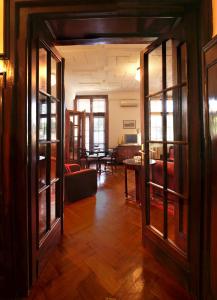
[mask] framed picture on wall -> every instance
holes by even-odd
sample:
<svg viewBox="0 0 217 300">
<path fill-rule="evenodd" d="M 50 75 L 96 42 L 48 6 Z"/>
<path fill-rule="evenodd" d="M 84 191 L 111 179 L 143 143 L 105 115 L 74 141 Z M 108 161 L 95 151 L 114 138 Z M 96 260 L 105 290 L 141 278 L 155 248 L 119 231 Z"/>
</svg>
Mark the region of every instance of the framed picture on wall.
<svg viewBox="0 0 217 300">
<path fill-rule="evenodd" d="M 123 120 L 123 129 L 136 129 L 136 120 Z"/>
</svg>

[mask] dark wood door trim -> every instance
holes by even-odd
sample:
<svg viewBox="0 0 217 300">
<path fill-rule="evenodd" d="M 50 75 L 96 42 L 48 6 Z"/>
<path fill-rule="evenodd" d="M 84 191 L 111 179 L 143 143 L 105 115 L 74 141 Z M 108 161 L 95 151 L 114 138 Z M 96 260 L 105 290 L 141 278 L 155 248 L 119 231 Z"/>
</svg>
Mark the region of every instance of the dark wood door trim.
<svg viewBox="0 0 217 300">
<path fill-rule="evenodd" d="M 205 153 L 204 168 L 205 172 L 204 177 L 205 181 L 204 192 L 203 214 L 204 220 L 204 229 L 203 248 L 203 252 L 202 256 L 203 260 L 202 271 L 203 269 L 201 281 L 203 285 L 202 284 L 203 299 L 211 300 L 216 298 L 217 286 L 212 286 L 212 272 L 213 266 L 211 262 L 213 258 L 215 260 L 217 255 L 216 248 L 214 253 L 213 244 L 212 227 L 214 223 L 216 228 L 216 222 L 213 218 L 215 217 L 212 214 L 217 211 L 214 207 L 216 204 L 212 190 L 215 184 L 215 179 L 212 175 L 212 166 L 215 153 L 213 153 L 212 145 L 214 142 L 210 130 L 211 130 L 209 122 L 210 117 L 209 108 L 210 105 L 209 100 L 209 92 L 213 84 L 216 84 L 216 78 L 209 78 L 209 71 L 217 67 L 217 37 L 214 37 L 203 49 L 203 93 L 204 124 L 205 126 L 204 130 L 205 146 Z M 211 80 L 215 80 L 215 82 L 211 82 Z M 216 283 L 216 277 L 215 280 Z"/>
<path fill-rule="evenodd" d="M 29 181 L 34 174 L 30 172 L 31 166 L 29 159 L 30 155 L 30 144 L 35 143 L 35 139 L 31 140 L 31 132 L 27 125 L 30 113 L 34 111 L 34 102 L 30 108 L 27 98 L 28 96 L 27 83 L 31 85 L 32 81 L 27 71 L 28 67 L 29 46 L 30 28 L 31 16 L 35 15 L 37 19 L 41 15 L 48 17 L 54 14 L 60 18 L 62 13 L 70 13 L 73 18 L 84 16 L 95 18 L 99 16 L 113 15 L 132 16 L 141 16 L 139 15 L 162 17 L 166 16 L 177 17 L 183 16 L 185 12 L 186 6 L 185 2 L 169 1 L 165 4 L 160 1 L 156 3 L 146 3 L 127 1 L 118 1 L 107 3 L 88 3 L 81 1 L 76 1 L 75 5 L 68 1 L 62 1 L 60 6 L 56 0 L 10 0 L 10 50 L 7 71 L 7 90 L 5 94 L 6 112 L 8 119 L 6 126 L 7 139 L 6 142 L 8 148 L 4 161 L 7 168 L 7 173 L 5 177 L 7 190 L 6 197 L 7 206 L 9 213 L 7 222 L 13 222 L 13 230 L 8 226 L 8 233 L 12 234 L 10 241 L 14 245 L 13 250 L 13 256 L 16 263 L 16 268 L 11 268 L 12 272 L 17 280 L 13 280 L 15 288 L 8 287 L 8 295 L 26 295 L 31 285 L 31 278 L 29 278 L 29 249 L 28 240 L 31 240 L 31 224 L 28 217 L 28 210 L 32 209 L 29 199 L 31 192 L 28 188 Z M 189 10 L 194 1 L 190 1 Z"/>
</svg>

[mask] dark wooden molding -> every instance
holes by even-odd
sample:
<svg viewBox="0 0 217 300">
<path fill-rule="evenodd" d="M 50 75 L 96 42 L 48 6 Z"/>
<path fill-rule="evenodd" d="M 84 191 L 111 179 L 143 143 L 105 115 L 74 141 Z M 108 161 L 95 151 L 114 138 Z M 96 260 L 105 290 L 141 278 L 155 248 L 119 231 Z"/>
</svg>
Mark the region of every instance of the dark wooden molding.
<svg viewBox="0 0 217 300">
<path fill-rule="evenodd" d="M 157 38 L 155 37 L 100 37 L 98 38 L 92 38 L 80 39 L 60 40 L 56 40 L 56 45 L 63 45 L 61 46 L 68 45 L 86 45 L 105 44 L 148 44 L 152 42 Z"/>
<path fill-rule="evenodd" d="M 216 86 L 216 76 L 210 76 L 209 72 L 212 70 L 216 73 L 217 59 L 217 37 L 214 37 L 208 44 L 203 47 L 203 53 L 202 57 L 203 61 L 203 106 L 204 128 L 204 159 L 203 166 L 205 171 L 204 174 L 204 190 L 203 188 L 204 196 L 203 210 L 204 226 L 203 248 L 202 259 L 202 267 L 204 271 L 201 277 L 201 281 L 204 284 L 201 286 L 203 299 L 210 300 L 215 299 L 217 294 L 216 275 L 214 269 L 213 262 L 215 262 L 217 258 L 215 233 L 216 234 L 216 194 L 214 190 L 213 190 L 216 185 L 216 179 L 214 167 L 216 163 L 215 142 L 215 136 L 213 133 L 213 124 L 210 120 L 215 113 L 216 116 L 216 111 L 209 111 L 209 105 L 210 97 L 216 98 L 216 91 L 213 86 Z"/>
<path fill-rule="evenodd" d="M 71 18 L 78 18 L 85 17 L 94 18 L 98 17 L 125 16 L 137 17 L 146 16 L 155 17 L 159 18 L 170 17 L 176 18 L 183 17 L 191 5 L 197 5 L 197 1 L 190 0 L 146 1 L 110 1 L 106 3 L 99 1 L 88 1 L 54 0 L 11 0 L 7 1 L 10 5 L 10 21 L 7 17 L 9 23 L 7 28 L 10 33 L 10 45 L 7 57 L 9 60 L 9 64 L 7 68 L 7 78 L 5 94 L 4 128 L 5 133 L 3 161 L 5 170 L 4 183 L 4 201 L 7 208 L 7 212 L 4 225 L 7 236 L 7 246 L 8 253 L 5 262 L 8 272 L 8 279 L 6 284 L 7 296 L 12 298 L 19 295 L 20 296 L 26 295 L 32 283 L 31 278 L 32 274 L 30 269 L 31 257 L 28 252 L 29 244 L 34 238 L 32 234 L 31 222 L 28 215 L 29 210 L 34 209 L 34 205 L 35 199 L 32 195 L 29 183 L 35 177 L 34 159 L 32 168 L 29 158 L 36 153 L 31 151 L 31 144 L 36 143 L 26 122 L 31 119 L 31 108 L 34 114 L 34 103 L 29 103 L 27 99 L 31 92 L 27 87 L 27 83 L 34 84 L 34 76 L 31 81 L 31 73 L 26 71 L 28 69 L 27 62 L 32 63 L 31 59 L 27 60 L 31 44 L 31 39 L 30 24 L 34 16 L 38 18 L 41 16 L 43 20 L 58 18 L 62 18 L 67 15 Z M 197 90 L 198 91 L 197 81 L 194 68 L 194 75 L 190 74 L 193 78 L 191 83 L 193 89 L 197 94 L 193 97 L 194 109 L 191 115 L 198 128 L 195 132 L 194 142 L 195 146 L 191 150 L 193 155 L 198 159 L 198 140 L 200 136 L 200 131 L 199 129 L 202 124 L 197 122 L 198 111 L 194 108 L 198 106 Z M 198 173 L 198 167 L 197 165 L 192 175 L 195 179 L 193 189 L 198 189 L 198 193 L 193 193 L 192 201 L 200 199 L 200 191 L 198 188 L 200 181 L 196 180 L 196 173 Z M 198 36 L 192 37 L 196 29 L 190 25 L 190 19 L 187 30 L 195 42 Z M 194 238 L 195 252 L 198 248 L 198 244 L 196 238 Z M 198 60 L 194 58 L 193 63 L 197 71 L 197 67 Z M 194 231 L 197 226 L 199 221 L 195 217 L 195 224 Z M 195 211 L 199 210 L 198 204 L 194 206 Z M 191 55 L 196 55 L 192 46 Z M 193 269 L 198 271 L 193 262 Z M 193 256 L 193 249 L 191 258 L 197 260 Z M 195 168 L 194 163 L 190 167 Z"/>
</svg>

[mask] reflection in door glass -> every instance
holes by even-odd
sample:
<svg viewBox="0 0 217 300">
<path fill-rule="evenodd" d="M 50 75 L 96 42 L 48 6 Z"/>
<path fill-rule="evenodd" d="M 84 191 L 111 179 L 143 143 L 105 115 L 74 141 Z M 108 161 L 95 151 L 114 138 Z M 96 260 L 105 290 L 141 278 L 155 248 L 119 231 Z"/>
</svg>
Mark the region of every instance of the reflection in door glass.
<svg viewBox="0 0 217 300">
<path fill-rule="evenodd" d="M 149 54 L 148 65 L 149 86 L 149 94 L 153 94 L 154 93 L 162 90 L 162 46 L 160 46 L 155 49 Z"/>
<path fill-rule="evenodd" d="M 151 98 L 149 102 L 150 119 L 149 130 L 150 140 L 155 141 L 162 141 L 163 137 L 162 135 L 163 133 L 163 127 L 162 108 L 163 110 L 161 95 L 155 98 Z"/>
<path fill-rule="evenodd" d="M 50 76 L 51 84 L 50 82 L 51 86 L 51 95 L 55 97 L 57 97 L 57 65 L 56 61 L 52 56 L 51 58 L 51 78 Z"/>
<path fill-rule="evenodd" d="M 44 48 L 40 48 L 39 51 L 39 90 L 47 92 L 47 52 Z"/>
<path fill-rule="evenodd" d="M 38 194 L 38 201 L 39 209 L 38 207 L 39 219 L 39 237 L 42 238 L 46 232 L 47 213 L 46 198 L 47 190 L 46 192 L 46 190 Z"/>
<path fill-rule="evenodd" d="M 176 55 L 172 52 L 177 51 L 175 45 L 174 46 L 175 41 L 171 40 L 168 40 L 166 43 L 166 88 L 171 87 L 177 84 L 177 62 Z"/>
<path fill-rule="evenodd" d="M 188 204 L 185 198 L 180 197 L 169 192 L 168 195 L 168 240 L 170 241 L 177 247 L 185 252 L 187 251 L 187 239 L 188 217 Z"/>
<path fill-rule="evenodd" d="M 51 219 L 51 224 L 54 223 L 55 219 L 56 221 L 56 183 L 53 183 L 50 188 L 50 190 L 51 196 L 50 194 L 51 199 L 50 203 Z"/>
</svg>

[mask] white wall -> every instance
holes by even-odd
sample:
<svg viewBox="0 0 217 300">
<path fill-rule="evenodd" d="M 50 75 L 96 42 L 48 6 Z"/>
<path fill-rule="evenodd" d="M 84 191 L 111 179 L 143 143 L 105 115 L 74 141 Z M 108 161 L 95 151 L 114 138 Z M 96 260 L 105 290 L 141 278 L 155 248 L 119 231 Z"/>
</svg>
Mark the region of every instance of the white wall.
<svg viewBox="0 0 217 300">
<path fill-rule="evenodd" d="M 134 92 L 130 92 L 124 93 L 125 92 L 120 92 L 118 93 L 112 93 L 108 95 L 109 99 L 109 147 L 114 147 L 119 143 L 120 143 L 123 135 L 128 133 L 137 134 L 136 129 L 123 129 L 123 120 L 136 120 L 136 128 L 140 130 L 140 112 L 139 93 Z M 138 107 L 120 107 L 120 101 L 124 99 L 136 99 L 138 104 Z"/>
</svg>

